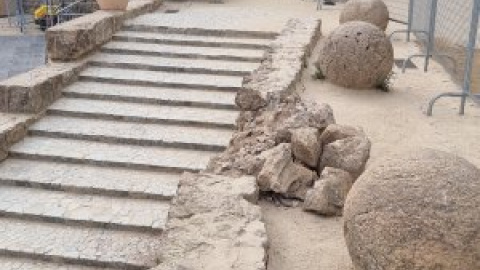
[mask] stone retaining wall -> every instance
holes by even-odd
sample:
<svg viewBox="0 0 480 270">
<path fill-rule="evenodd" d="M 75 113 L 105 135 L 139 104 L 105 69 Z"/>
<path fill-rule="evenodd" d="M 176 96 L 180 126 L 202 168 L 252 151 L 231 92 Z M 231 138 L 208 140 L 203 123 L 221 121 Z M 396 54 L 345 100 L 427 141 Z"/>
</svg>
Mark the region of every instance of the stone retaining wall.
<svg viewBox="0 0 480 270">
<path fill-rule="evenodd" d="M 124 12 L 114 11 L 98 11 L 78 18 L 68 22 L 57 25 L 47 30 L 46 36 L 47 44 L 47 49 L 50 59 L 60 61 L 73 61 L 78 60 L 110 40 L 115 32 L 120 28 L 125 20 L 132 18 L 144 13 L 150 12 L 158 8 L 162 4 L 162 0 L 130 0 L 128 10 Z"/>
<path fill-rule="evenodd" d="M 256 70 L 250 77 L 246 78 L 243 89 L 238 94 L 236 98 L 237 105 L 244 111 L 255 111 L 272 103 L 277 103 L 283 98 L 292 94 L 301 78 L 301 74 L 306 64 L 306 59 L 318 40 L 321 34 L 321 22 L 316 19 L 293 19 L 288 22 L 286 27 L 273 43 L 272 48 L 268 53 L 267 57 L 259 69 Z"/>
<path fill-rule="evenodd" d="M 178 197 L 174 200 L 165 233 L 164 251 L 156 270 L 200 269 L 205 270 L 266 270 L 267 252 L 267 235 L 260 208 L 256 205 L 259 195 L 259 188 L 255 177 L 246 174 L 235 176 L 213 168 L 223 168 L 223 158 L 224 153 L 212 160 L 208 170 L 198 174 L 185 174 L 180 182 Z M 237 100 L 241 101 L 242 109 L 257 111 L 278 102 L 282 98 L 294 93 L 306 63 L 306 58 L 314 46 L 320 34 L 320 22 L 316 20 L 291 20 L 285 29 L 275 41 L 266 59 L 261 66 L 244 84 L 250 89 L 238 94 Z M 242 122 L 244 110 L 237 121 Z M 253 93 L 253 98 L 247 96 Z"/>
</svg>

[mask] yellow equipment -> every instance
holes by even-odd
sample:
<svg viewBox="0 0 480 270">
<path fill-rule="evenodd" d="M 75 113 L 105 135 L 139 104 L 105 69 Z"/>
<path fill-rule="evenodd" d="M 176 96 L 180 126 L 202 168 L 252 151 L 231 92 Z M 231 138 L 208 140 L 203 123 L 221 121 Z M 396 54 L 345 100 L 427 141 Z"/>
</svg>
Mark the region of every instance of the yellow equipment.
<svg viewBox="0 0 480 270">
<path fill-rule="evenodd" d="M 40 26 L 40 29 L 44 31 L 49 27 L 54 26 L 58 21 L 58 13 L 59 7 L 57 6 L 49 6 L 44 4 L 40 6 L 34 11 L 34 19 L 36 24 Z"/>
</svg>

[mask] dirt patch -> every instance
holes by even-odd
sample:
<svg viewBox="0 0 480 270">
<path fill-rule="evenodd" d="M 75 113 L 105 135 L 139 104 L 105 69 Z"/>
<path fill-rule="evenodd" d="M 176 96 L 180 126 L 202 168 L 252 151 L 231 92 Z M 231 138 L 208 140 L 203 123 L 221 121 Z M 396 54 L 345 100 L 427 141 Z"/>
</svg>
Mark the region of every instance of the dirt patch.
<svg viewBox="0 0 480 270">
<path fill-rule="evenodd" d="M 299 208 L 278 207 L 267 201 L 259 201 L 263 211 L 263 216 L 267 225 L 267 234 L 270 242 L 268 268 L 270 270 L 353 270 L 352 266 L 344 240 L 343 233 L 343 223 L 342 218 L 325 218 L 317 215 L 304 212 Z"/>
</svg>

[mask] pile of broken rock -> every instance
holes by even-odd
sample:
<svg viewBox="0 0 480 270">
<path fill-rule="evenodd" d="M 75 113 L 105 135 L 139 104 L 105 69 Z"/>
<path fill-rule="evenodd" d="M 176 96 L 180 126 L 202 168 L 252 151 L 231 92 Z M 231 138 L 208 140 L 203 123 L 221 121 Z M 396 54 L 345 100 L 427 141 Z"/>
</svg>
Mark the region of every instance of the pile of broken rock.
<svg viewBox="0 0 480 270">
<path fill-rule="evenodd" d="M 234 135 L 226 151 L 212 160 L 207 171 L 234 176 L 251 175 L 255 176 L 261 191 L 273 192 L 284 197 L 304 201 L 303 206 L 305 210 L 324 215 L 341 215 L 346 196 L 357 177 L 363 172 L 369 156 L 371 144 L 364 132 L 359 128 L 335 124 L 333 113 L 329 105 L 302 102 L 297 95 L 292 95 L 282 102 L 254 111 L 243 111 L 237 122 L 238 130 Z"/>
</svg>

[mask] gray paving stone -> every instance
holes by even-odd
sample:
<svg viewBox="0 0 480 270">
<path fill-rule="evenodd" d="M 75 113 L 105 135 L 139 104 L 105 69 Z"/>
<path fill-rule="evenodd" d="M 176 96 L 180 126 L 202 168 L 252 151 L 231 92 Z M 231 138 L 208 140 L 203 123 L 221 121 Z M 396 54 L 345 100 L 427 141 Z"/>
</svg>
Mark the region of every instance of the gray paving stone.
<svg viewBox="0 0 480 270">
<path fill-rule="evenodd" d="M 183 72 L 202 74 L 228 75 L 235 76 L 245 76 L 249 74 L 259 67 L 259 63 L 241 62 L 226 61 L 220 60 L 196 59 L 176 58 L 140 55 L 128 55 L 108 53 L 98 53 L 91 57 L 89 61 L 92 65 L 98 66 L 124 68 L 135 69 L 140 69 L 156 71 Z"/>
<path fill-rule="evenodd" d="M 175 57 L 194 58 L 213 59 L 222 60 L 258 62 L 263 60 L 265 54 L 263 50 L 229 48 L 202 47 L 194 46 L 182 46 L 159 44 L 137 42 L 133 45 L 131 42 L 113 41 L 103 46 L 101 50 L 108 52 L 112 52 L 132 54 L 136 54 L 153 55 Z"/>
<path fill-rule="evenodd" d="M 291 16 L 288 11 L 283 11 L 273 8 L 269 11 L 253 7 L 249 8 L 229 6 L 213 7 L 207 6 L 203 8 L 186 9 L 174 14 L 167 14 L 158 12 L 142 15 L 126 22 L 125 25 L 129 28 L 136 27 L 135 30 L 143 30 L 146 28 L 150 28 L 158 30 L 170 31 L 178 29 L 183 30 L 189 33 L 202 34 L 213 34 L 221 36 L 246 37 L 268 37 L 272 38 L 282 30 Z"/>
<path fill-rule="evenodd" d="M 34 135 L 49 136 L 47 137 L 73 138 L 106 142 L 130 144 L 135 145 L 176 147 L 186 149 L 193 149 L 217 151 L 223 151 L 228 144 L 233 132 L 225 129 L 219 129 L 170 125 L 135 123 L 93 119 L 88 119 L 54 116 L 49 116 L 42 119 L 30 127 L 30 133 Z"/>
<path fill-rule="evenodd" d="M 238 114 L 236 111 L 226 110 L 176 106 L 166 106 L 147 104 L 99 100 L 91 100 L 71 98 L 62 98 L 48 108 L 48 112 L 52 114 L 70 116 L 94 117 L 98 119 L 114 119 L 125 120 L 144 123 L 167 123 L 191 125 L 210 127 L 218 127 L 233 128 Z"/>
<path fill-rule="evenodd" d="M 227 91 L 191 89 L 173 88 L 165 88 L 141 86 L 112 84 L 107 83 L 87 82 L 77 82 L 63 90 L 64 97 L 76 97 L 92 99 L 109 100 L 114 100 L 145 103 L 174 105 L 189 106 L 207 108 L 216 108 L 235 109 L 235 92 Z"/>
<path fill-rule="evenodd" d="M 90 67 L 80 74 L 81 79 L 100 82 L 112 82 L 121 84 L 134 85 L 157 86 L 163 86 L 208 89 L 224 89 L 237 90 L 242 87 L 243 78 L 236 76 L 226 76 L 199 74 L 193 74 L 177 73 L 154 71 L 127 69 L 116 68 Z"/>
<path fill-rule="evenodd" d="M 107 197 L 99 195 L 79 194 L 74 194 L 61 191 L 55 191 L 35 189 L 23 187 L 5 186 L 0 186 L 0 214 L 3 216 L 9 216 L 19 218 L 44 220 L 50 222 L 81 224 L 86 224 L 91 226 L 135 230 L 164 230 L 168 214 L 170 201 L 134 199 Z"/>
<path fill-rule="evenodd" d="M 107 166 L 125 167 L 143 169 L 159 169 L 165 171 L 172 171 L 176 172 L 189 171 L 196 171 L 204 169 L 209 161 L 216 153 L 212 152 L 160 147 L 150 147 L 96 142 L 79 140 L 38 137 L 27 137 L 22 141 L 14 145 L 10 150 L 11 155 L 17 157 L 27 157 L 31 159 L 59 161 Z"/>
<path fill-rule="evenodd" d="M 2 65 L 0 65 L 0 80 L 6 79 L 45 64 L 45 41 L 43 36 L 28 36 L 8 37 L 4 36 L 0 38 L 0 57 Z"/>
<path fill-rule="evenodd" d="M 131 31 L 119 31 L 114 36 L 114 40 L 153 43 L 163 44 L 182 45 L 196 46 L 213 47 L 249 48 L 260 49 L 267 49 L 270 45 L 272 39 L 250 38 L 240 38 L 222 37 L 198 35 L 189 35 L 177 34 Z"/>
<path fill-rule="evenodd" d="M 161 237 L 155 234 L 135 232 L 108 230 L 95 228 L 66 226 L 61 224 L 57 224 L 2 218 L 0 222 L 0 253 L 17 257 L 29 257 L 33 259 L 39 259 L 53 261 L 59 263 L 63 262 L 90 265 L 98 267 L 109 267 L 117 269 L 140 270 L 145 270 L 156 265 L 160 257 Z"/>
<path fill-rule="evenodd" d="M 89 194 L 100 194 L 123 197 L 127 196 L 137 198 L 166 199 L 170 199 L 176 196 L 179 178 L 179 174 L 176 174 L 117 168 L 110 168 L 76 164 L 9 158 L 0 164 L 0 184 L 5 185 L 10 185 L 25 186 L 50 190 L 61 190 L 65 191 Z"/>
<path fill-rule="evenodd" d="M 62 264 L 51 262 L 47 262 L 36 260 L 32 260 L 12 257 L 6 258 L 8 257 L 0 257 L 0 269 L 5 270 L 50 270 L 54 269 L 59 270 L 115 270 L 112 268 L 104 268 L 84 266 L 79 265 L 67 264 Z"/>
</svg>

